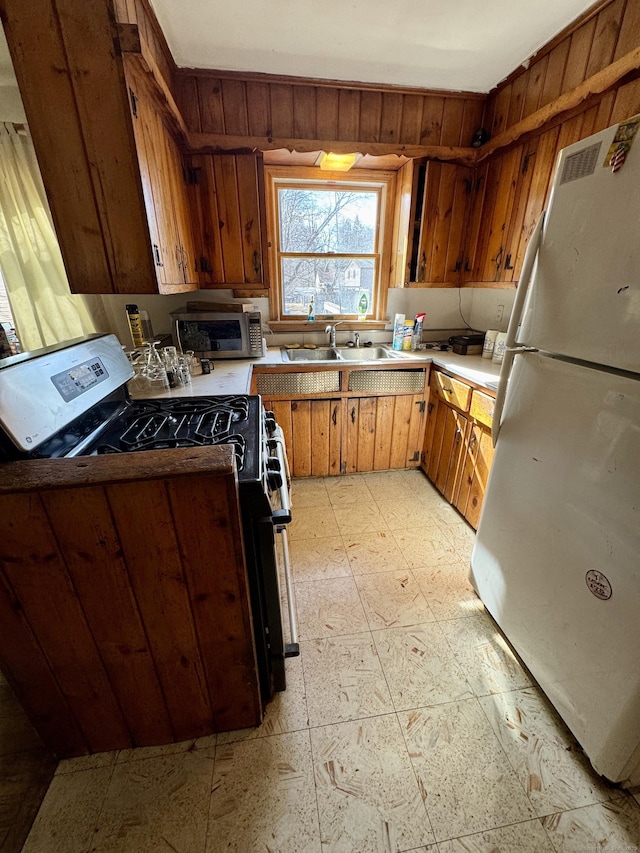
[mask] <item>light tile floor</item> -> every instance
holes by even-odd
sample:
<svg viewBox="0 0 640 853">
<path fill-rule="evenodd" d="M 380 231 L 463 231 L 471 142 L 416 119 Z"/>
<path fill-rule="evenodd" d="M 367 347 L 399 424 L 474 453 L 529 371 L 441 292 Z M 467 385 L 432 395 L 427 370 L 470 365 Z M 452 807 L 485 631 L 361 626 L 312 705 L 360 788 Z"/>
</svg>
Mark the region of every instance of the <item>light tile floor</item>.
<svg viewBox="0 0 640 853">
<path fill-rule="evenodd" d="M 595 775 L 570 734 L 517 661 L 466 580 L 474 533 L 433 489 L 421 472 L 393 472 L 345 477 L 294 481 L 294 519 L 290 532 L 301 649 L 301 658 L 288 660 L 289 689 L 271 703 L 261 727 L 156 749 L 127 750 L 60 763 L 23 853 L 134 853 L 164 851 L 184 853 L 389 853 L 638 853 L 640 849 L 640 792 L 629 793 L 606 784 Z"/>
</svg>

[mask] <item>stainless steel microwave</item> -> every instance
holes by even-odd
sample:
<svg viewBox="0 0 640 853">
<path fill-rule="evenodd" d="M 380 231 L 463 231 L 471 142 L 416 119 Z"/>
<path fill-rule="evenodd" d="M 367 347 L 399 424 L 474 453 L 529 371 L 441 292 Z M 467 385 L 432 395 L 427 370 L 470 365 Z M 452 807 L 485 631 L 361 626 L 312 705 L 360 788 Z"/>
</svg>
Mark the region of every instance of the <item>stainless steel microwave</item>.
<svg viewBox="0 0 640 853">
<path fill-rule="evenodd" d="M 261 315 L 259 311 L 231 313 L 174 311 L 171 315 L 173 319 L 173 338 L 176 346 L 184 352 L 191 350 L 199 357 L 218 358 L 256 358 L 264 355 Z"/>
</svg>

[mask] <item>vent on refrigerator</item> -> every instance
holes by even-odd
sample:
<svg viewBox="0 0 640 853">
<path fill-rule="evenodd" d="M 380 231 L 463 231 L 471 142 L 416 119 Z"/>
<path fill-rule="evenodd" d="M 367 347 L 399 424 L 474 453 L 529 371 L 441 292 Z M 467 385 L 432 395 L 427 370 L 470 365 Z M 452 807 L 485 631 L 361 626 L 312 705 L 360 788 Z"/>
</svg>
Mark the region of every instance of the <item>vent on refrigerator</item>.
<svg viewBox="0 0 640 853">
<path fill-rule="evenodd" d="M 594 171 L 599 158 L 599 154 L 602 142 L 599 142 L 588 146 L 569 156 L 564 161 L 562 173 L 560 179 L 560 185 L 592 175 Z"/>
</svg>

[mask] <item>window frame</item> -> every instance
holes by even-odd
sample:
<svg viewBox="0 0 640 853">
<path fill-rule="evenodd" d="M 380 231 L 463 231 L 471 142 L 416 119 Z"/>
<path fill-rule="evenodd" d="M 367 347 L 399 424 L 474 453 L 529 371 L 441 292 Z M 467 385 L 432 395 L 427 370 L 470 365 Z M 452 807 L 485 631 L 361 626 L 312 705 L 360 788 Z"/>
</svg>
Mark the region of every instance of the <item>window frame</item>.
<svg viewBox="0 0 640 853">
<path fill-rule="evenodd" d="M 302 187 L 325 189 L 354 186 L 362 190 L 371 189 L 379 194 L 378 224 L 376 230 L 376 244 L 378 264 L 377 282 L 374 282 L 372 304 L 366 321 L 381 321 L 385 318 L 392 254 L 391 248 L 393 231 L 396 173 L 392 171 L 353 169 L 348 172 L 323 171 L 316 167 L 265 166 L 265 176 L 267 207 L 267 224 L 269 261 L 271 272 L 270 319 L 279 322 L 308 322 L 307 314 L 284 314 L 283 309 L 283 298 L 280 259 L 280 233 L 277 188 L 284 187 L 291 188 Z M 338 319 L 348 321 L 358 320 L 357 314 L 319 314 L 315 311 L 317 323 Z M 327 253 L 326 258 L 346 257 L 340 253 Z M 347 253 L 347 257 L 357 257 L 358 253 Z M 318 256 L 314 252 L 309 256 Z M 283 252 L 285 256 L 292 253 Z"/>
</svg>

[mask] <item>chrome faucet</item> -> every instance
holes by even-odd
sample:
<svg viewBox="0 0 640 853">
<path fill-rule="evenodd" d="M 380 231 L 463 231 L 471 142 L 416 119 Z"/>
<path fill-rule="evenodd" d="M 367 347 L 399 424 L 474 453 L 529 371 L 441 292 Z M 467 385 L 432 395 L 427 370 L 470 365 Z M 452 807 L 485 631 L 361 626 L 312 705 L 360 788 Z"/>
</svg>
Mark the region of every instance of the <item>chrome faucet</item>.
<svg viewBox="0 0 640 853">
<path fill-rule="evenodd" d="M 356 332 L 355 331 L 354 337 L 355 347 L 360 347 L 360 333 Z"/>
<path fill-rule="evenodd" d="M 338 321 L 332 325 L 328 324 L 325 329 L 325 333 L 329 333 L 329 344 L 332 348 L 336 346 L 336 329 L 337 325 L 344 321 Z"/>
</svg>

